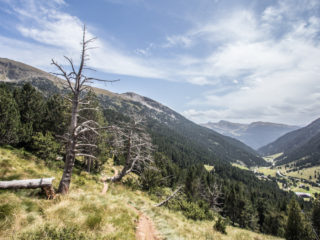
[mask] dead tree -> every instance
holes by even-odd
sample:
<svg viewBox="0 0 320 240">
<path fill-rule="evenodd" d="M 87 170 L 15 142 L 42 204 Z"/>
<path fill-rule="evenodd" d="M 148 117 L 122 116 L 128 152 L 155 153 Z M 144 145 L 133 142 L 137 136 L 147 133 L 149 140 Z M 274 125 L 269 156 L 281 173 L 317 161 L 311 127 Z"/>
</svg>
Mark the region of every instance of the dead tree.
<svg viewBox="0 0 320 240">
<path fill-rule="evenodd" d="M 54 188 L 53 190 L 52 182 L 54 179 L 54 177 L 50 178 L 32 179 L 18 180 L 4 181 L 0 181 L 0 189 L 31 189 L 40 188 L 44 190 L 48 198 L 49 199 L 53 199 L 55 195 Z"/>
<path fill-rule="evenodd" d="M 75 159 L 78 155 L 92 159 L 96 157 L 88 152 L 88 148 L 96 148 L 97 146 L 91 143 L 87 137 L 86 137 L 89 132 L 92 134 L 99 135 L 98 130 L 102 128 L 96 121 L 88 119 L 81 120 L 81 111 L 88 110 L 96 110 L 88 107 L 90 103 L 85 98 L 85 97 L 89 89 L 91 89 L 90 84 L 96 81 L 113 82 L 109 80 L 103 80 L 91 77 L 88 77 L 84 74 L 85 70 L 91 70 L 86 65 L 86 63 L 89 59 L 87 52 L 90 48 L 89 46 L 96 38 L 86 39 L 86 29 L 84 25 L 83 31 L 83 35 L 81 43 L 81 48 L 80 63 L 78 67 L 75 66 L 71 58 L 65 57 L 71 69 L 68 73 L 62 66 L 52 59 L 52 64 L 56 66 L 59 71 L 56 75 L 64 78 L 65 81 L 61 83 L 67 88 L 69 94 L 66 98 L 71 104 L 71 119 L 67 134 L 64 135 L 63 138 L 66 144 L 65 164 L 63 173 L 58 190 L 62 195 L 68 193 L 71 181 L 72 172 L 74 165 Z"/>
<path fill-rule="evenodd" d="M 139 173 L 142 169 L 148 167 L 153 160 L 152 155 L 153 148 L 149 134 L 147 134 L 142 126 L 142 118 L 137 117 L 133 117 L 133 121 L 120 127 L 118 126 L 113 126 L 111 132 L 113 132 L 114 137 L 113 140 L 113 145 L 116 154 L 121 154 L 125 155 L 125 162 L 123 167 L 121 171 L 116 175 L 106 180 L 114 182 L 122 181 L 121 180 L 124 176 L 134 171 Z"/>
<path fill-rule="evenodd" d="M 221 188 L 221 185 L 218 185 L 216 182 L 211 185 L 206 187 L 203 187 L 202 189 L 201 196 L 208 202 L 211 209 L 216 212 L 220 212 L 222 211 L 221 204 L 222 206 L 221 200 L 223 196 Z M 202 186 L 204 185 L 202 184 L 201 184 Z"/>
</svg>

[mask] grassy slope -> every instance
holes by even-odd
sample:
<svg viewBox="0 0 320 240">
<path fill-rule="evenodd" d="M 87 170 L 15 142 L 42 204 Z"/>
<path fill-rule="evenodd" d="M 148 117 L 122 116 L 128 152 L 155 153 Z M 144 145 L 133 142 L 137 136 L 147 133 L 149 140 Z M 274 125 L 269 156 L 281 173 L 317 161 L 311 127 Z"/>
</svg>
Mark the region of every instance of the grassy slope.
<svg viewBox="0 0 320 240">
<path fill-rule="evenodd" d="M 57 196 L 55 200 L 46 200 L 39 190 L 20 190 L 0 191 L 0 239 L 45 239 L 41 233 L 48 234 L 48 230 L 43 230 L 47 224 L 52 231 L 66 234 L 66 230 L 74 229 L 72 233 L 77 240 L 81 234 L 85 234 L 91 239 L 117 239 L 126 240 L 135 239 L 135 227 L 138 217 L 136 213 L 129 204 L 143 212 L 153 220 L 158 231 L 164 239 L 217 239 L 226 240 L 231 239 L 242 240 L 274 240 L 279 238 L 267 236 L 236 228 L 228 227 L 228 235 L 223 235 L 212 230 L 213 222 L 188 220 L 180 212 L 172 212 L 165 208 L 157 208 L 151 207 L 155 204 L 146 193 L 136 190 L 132 190 L 121 184 L 115 184 L 110 186 L 109 190 L 105 195 L 101 195 L 102 184 L 99 180 L 101 176 L 97 175 L 91 175 L 75 170 L 69 196 Z M 57 188 L 58 180 L 62 173 L 60 169 L 53 167 L 49 168 L 40 160 L 26 152 L 14 149 L 0 148 L 0 180 L 46 177 L 52 176 L 57 177 L 53 184 Z M 111 175 L 111 164 L 107 164 L 105 174 Z M 39 238 L 34 237 L 36 232 Z"/>
</svg>

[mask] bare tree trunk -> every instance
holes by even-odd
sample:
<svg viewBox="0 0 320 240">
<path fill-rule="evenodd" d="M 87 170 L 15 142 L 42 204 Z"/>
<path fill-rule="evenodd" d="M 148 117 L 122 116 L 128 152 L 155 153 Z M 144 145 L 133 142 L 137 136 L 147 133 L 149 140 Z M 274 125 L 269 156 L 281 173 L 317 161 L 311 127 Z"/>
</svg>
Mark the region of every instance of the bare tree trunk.
<svg viewBox="0 0 320 240">
<path fill-rule="evenodd" d="M 75 130 L 77 125 L 78 113 L 78 94 L 75 94 L 74 98 L 72 102 L 72 113 L 71 118 L 70 129 L 69 131 L 72 135 L 67 144 L 66 159 L 66 160 L 62 177 L 59 184 L 58 192 L 64 194 L 68 193 L 70 185 L 72 173 L 73 168 L 75 160 L 76 145 L 76 141 Z"/>
<path fill-rule="evenodd" d="M 133 171 L 138 172 L 142 169 L 147 167 L 153 160 L 152 156 L 153 148 L 151 138 L 144 128 L 142 124 L 142 118 L 138 116 L 132 116 L 133 120 L 132 122 L 126 123 L 122 127 L 112 126 L 112 130 L 115 137 L 112 144 L 115 148 L 117 153 L 124 153 L 126 157 L 126 160 L 122 169 L 119 173 L 112 177 L 107 179 L 109 181 L 116 182 L 121 181 L 123 177 Z"/>
<path fill-rule="evenodd" d="M 87 164 L 87 172 L 90 173 L 92 165 L 92 161 L 91 158 L 87 158 L 86 162 Z"/>
<path fill-rule="evenodd" d="M 52 180 L 53 182 L 54 178 L 42 178 L 40 179 L 30 179 L 20 180 L 4 181 L 0 181 L 0 189 L 17 189 L 30 188 L 30 189 L 34 188 L 51 187 L 52 185 Z"/>
<path fill-rule="evenodd" d="M 126 161 L 124 166 L 120 172 L 115 176 L 114 176 L 109 179 L 113 182 L 116 182 L 121 181 L 124 176 L 128 174 L 128 171 L 131 167 L 133 163 L 132 164 L 131 155 L 131 148 L 132 144 L 131 141 L 132 129 L 130 132 L 129 138 L 128 140 Z"/>
<path fill-rule="evenodd" d="M 55 195 L 55 192 L 52 185 L 52 181 L 55 179 L 53 177 L 51 178 L 32 179 L 20 180 L 4 181 L 0 181 L 0 189 L 30 189 L 41 188 L 45 193 L 48 199 L 54 199 Z"/>
<path fill-rule="evenodd" d="M 88 77 L 83 74 L 83 70 L 91 68 L 86 67 L 86 61 L 89 60 L 89 56 L 87 52 L 90 48 L 87 46 L 96 38 L 92 38 L 86 41 L 86 29 L 84 25 L 83 31 L 82 48 L 80 58 L 80 63 L 78 69 L 76 70 L 71 58 L 65 57 L 69 64 L 70 64 L 71 72 L 66 72 L 62 66 L 52 59 L 52 64 L 58 68 L 60 72 L 55 75 L 65 77 L 66 82 L 61 82 L 62 86 L 65 86 L 69 91 L 72 97 L 71 98 L 67 97 L 65 98 L 72 104 L 71 115 L 71 120 L 68 132 L 65 136 L 61 137 L 65 140 L 66 146 L 66 159 L 63 174 L 59 186 L 58 191 L 63 194 L 68 193 L 70 185 L 72 173 L 76 156 L 84 156 L 90 158 L 95 158 L 94 154 L 88 153 L 87 148 L 96 148 L 97 146 L 91 143 L 90 138 L 85 134 L 91 133 L 99 136 L 97 130 L 102 129 L 96 121 L 92 120 L 86 120 L 80 123 L 78 122 L 79 112 L 83 110 L 98 110 L 95 108 L 86 107 L 91 101 L 84 101 L 84 97 L 90 88 L 90 84 L 95 81 L 110 82 L 115 82 L 111 80 L 103 80 L 91 77 Z"/>
</svg>

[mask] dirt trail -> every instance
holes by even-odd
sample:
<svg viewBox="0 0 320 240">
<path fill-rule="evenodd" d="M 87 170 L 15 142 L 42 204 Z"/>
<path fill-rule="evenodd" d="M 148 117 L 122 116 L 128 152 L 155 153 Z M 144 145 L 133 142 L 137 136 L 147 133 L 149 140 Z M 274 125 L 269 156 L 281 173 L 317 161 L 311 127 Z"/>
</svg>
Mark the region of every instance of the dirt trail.
<svg viewBox="0 0 320 240">
<path fill-rule="evenodd" d="M 134 207 L 132 205 L 128 204 L 129 207 L 136 212 L 139 216 L 138 225 L 137 223 L 136 232 L 136 240 L 160 240 L 160 239 L 157 235 L 154 225 L 151 219 L 148 218 L 145 214 Z"/>
<path fill-rule="evenodd" d="M 105 177 L 101 179 L 103 182 L 104 186 L 102 190 L 101 194 L 105 194 L 108 190 L 109 186 L 109 183 L 107 181 L 107 177 Z M 119 175 L 118 174 L 118 170 L 114 167 L 112 167 L 114 171 L 114 175 L 113 176 Z"/>
<path fill-rule="evenodd" d="M 139 218 L 138 223 L 136 229 L 136 240 L 161 240 L 157 235 L 154 225 L 151 219 L 150 219 L 142 212 L 137 209 L 133 206 L 129 204 L 127 204 L 131 209 L 139 215 Z M 107 176 L 102 179 L 104 186 L 101 193 L 101 194 L 105 194 L 108 190 L 109 185 L 107 181 Z M 115 177 L 118 173 L 118 170 L 114 167 L 113 168 Z"/>
</svg>

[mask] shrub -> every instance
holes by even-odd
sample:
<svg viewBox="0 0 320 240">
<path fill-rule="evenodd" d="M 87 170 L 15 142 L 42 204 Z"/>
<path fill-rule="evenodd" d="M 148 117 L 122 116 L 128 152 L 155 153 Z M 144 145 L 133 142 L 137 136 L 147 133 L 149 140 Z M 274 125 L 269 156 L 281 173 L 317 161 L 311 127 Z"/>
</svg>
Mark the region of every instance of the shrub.
<svg viewBox="0 0 320 240">
<path fill-rule="evenodd" d="M 227 220 L 222 218 L 223 217 L 219 216 L 218 219 L 214 225 L 214 229 L 224 234 L 227 234 L 226 230 L 227 224 Z"/>
<path fill-rule="evenodd" d="M 101 214 L 96 212 L 96 213 L 91 214 L 87 216 L 86 223 L 86 224 L 91 230 L 95 229 L 99 227 L 102 221 L 102 216 Z"/>
<path fill-rule="evenodd" d="M 198 206 L 199 205 L 193 202 L 181 201 L 181 208 L 183 212 L 184 215 L 188 218 L 195 220 L 202 220 L 206 219 L 206 215 L 204 210 Z"/>
</svg>

